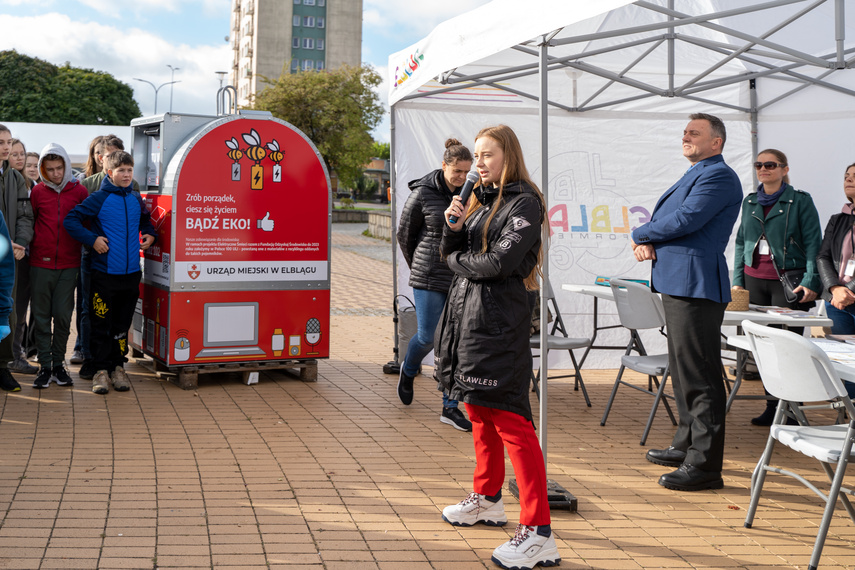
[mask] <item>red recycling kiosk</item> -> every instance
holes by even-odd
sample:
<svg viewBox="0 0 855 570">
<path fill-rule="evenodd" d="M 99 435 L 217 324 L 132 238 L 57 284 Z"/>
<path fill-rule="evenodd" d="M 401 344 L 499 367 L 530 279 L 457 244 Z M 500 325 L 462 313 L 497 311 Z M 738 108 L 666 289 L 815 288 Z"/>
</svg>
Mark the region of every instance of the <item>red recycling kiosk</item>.
<svg viewBox="0 0 855 570">
<path fill-rule="evenodd" d="M 158 240 L 145 254 L 140 298 L 132 332 L 131 346 L 153 359 L 157 369 L 178 373 L 178 384 L 187 389 L 195 387 L 200 373 L 232 370 L 242 372 L 248 384 L 257 379 L 259 369 L 298 368 L 302 379 L 317 379 L 317 359 L 329 357 L 331 191 L 328 172 L 315 146 L 301 131 L 266 112 L 241 111 L 236 114 L 215 117 L 171 113 L 133 120 L 132 150 L 135 161 L 135 176 L 158 232 Z"/>
</svg>

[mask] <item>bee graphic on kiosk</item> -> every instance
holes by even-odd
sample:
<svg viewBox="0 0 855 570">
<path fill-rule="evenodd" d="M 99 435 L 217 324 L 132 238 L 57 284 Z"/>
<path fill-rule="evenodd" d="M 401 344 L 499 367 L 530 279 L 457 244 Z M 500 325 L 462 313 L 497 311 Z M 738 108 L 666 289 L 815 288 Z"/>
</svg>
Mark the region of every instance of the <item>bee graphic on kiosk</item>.
<svg viewBox="0 0 855 570">
<path fill-rule="evenodd" d="M 247 157 L 255 162 L 251 168 L 251 188 L 254 190 L 261 190 L 263 187 L 263 181 L 264 169 L 261 163 L 267 153 L 265 149 L 261 146 L 261 141 L 260 136 L 255 129 L 251 129 L 249 133 L 243 133 L 242 138 L 249 146 L 245 153 Z"/>
<path fill-rule="evenodd" d="M 233 163 L 231 169 L 231 181 L 240 181 L 240 176 L 241 170 L 239 161 L 243 157 L 243 153 L 239 148 L 239 143 L 233 136 L 231 139 L 225 141 L 226 146 L 230 149 L 227 156 L 232 159 Z"/>
<path fill-rule="evenodd" d="M 281 167 L 280 163 L 284 158 L 284 153 L 280 151 L 279 143 L 274 139 L 265 146 L 271 151 L 267 156 L 275 163 L 273 167 L 273 182 L 281 182 L 282 178 L 281 173 Z"/>
</svg>

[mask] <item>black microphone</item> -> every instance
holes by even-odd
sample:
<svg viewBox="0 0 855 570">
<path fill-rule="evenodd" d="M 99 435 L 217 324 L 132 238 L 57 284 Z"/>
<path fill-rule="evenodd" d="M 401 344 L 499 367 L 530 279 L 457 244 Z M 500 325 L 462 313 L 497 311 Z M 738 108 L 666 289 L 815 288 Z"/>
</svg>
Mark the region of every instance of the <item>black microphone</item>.
<svg viewBox="0 0 855 570">
<path fill-rule="evenodd" d="M 461 202 L 464 206 L 469 198 L 473 190 L 474 186 L 479 179 L 479 174 L 475 171 L 470 171 L 467 175 L 465 183 L 460 193 Z M 449 224 L 456 224 L 458 220 L 456 216 L 452 215 L 449 218 Z"/>
</svg>

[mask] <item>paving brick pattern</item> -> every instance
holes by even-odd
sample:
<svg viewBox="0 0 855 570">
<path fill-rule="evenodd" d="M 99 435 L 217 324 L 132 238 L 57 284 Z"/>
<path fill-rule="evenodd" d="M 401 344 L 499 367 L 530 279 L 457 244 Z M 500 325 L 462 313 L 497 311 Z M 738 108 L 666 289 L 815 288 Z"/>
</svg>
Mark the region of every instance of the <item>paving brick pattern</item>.
<svg viewBox="0 0 855 570">
<path fill-rule="evenodd" d="M 19 394 L 0 394 L 0 568 L 220 568 L 461 570 L 491 568 L 490 551 L 511 535 L 520 507 L 506 489 L 505 498 L 510 523 L 506 528 L 456 528 L 441 522 L 440 509 L 463 498 L 470 489 L 473 465 L 472 437 L 439 422 L 440 398 L 430 378 L 418 377 L 414 404 L 404 407 L 395 396 L 396 378 L 382 374 L 382 365 L 392 358 L 391 264 L 360 255 L 359 248 L 376 246 L 374 239 L 345 236 L 349 249 L 340 249 L 334 233 L 332 296 L 332 357 L 320 364 L 318 383 L 304 383 L 291 374 L 265 373 L 258 384 L 246 387 L 237 376 L 202 377 L 198 391 L 183 391 L 136 364 L 128 365 L 133 387 L 129 392 L 96 396 L 76 374 L 74 389 L 53 386 L 40 392 L 26 385 Z M 764 444 L 767 430 L 747 425 L 762 404 L 737 401 L 729 417 L 723 491 L 677 494 L 655 484 L 664 468 L 648 463 L 638 442 L 652 399 L 633 390 L 621 389 L 606 427 L 598 424 L 616 371 L 586 371 L 585 378 L 594 406 L 589 410 L 567 380 L 550 383 L 548 473 L 579 498 L 579 512 L 554 511 L 552 520 L 565 568 L 630 569 L 677 568 L 777 569 L 806 567 L 822 510 L 817 498 L 794 480 L 770 475 L 753 530 L 743 528 L 751 472 Z M 821 568 L 855 568 L 855 531 L 841 508 L 833 520 Z M 663 413 L 657 418 L 648 444 L 666 447 L 674 430 Z M 812 481 L 823 482 L 814 464 L 783 450 L 779 456 L 808 472 Z M 761 393 L 758 382 L 747 382 L 744 393 Z"/>
</svg>

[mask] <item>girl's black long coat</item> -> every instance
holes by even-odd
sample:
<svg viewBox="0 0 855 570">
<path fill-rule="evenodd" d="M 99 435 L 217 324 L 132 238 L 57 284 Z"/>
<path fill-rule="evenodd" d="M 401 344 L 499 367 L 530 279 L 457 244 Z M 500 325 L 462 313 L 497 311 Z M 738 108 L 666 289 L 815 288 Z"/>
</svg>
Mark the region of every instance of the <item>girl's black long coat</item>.
<svg viewBox="0 0 855 570">
<path fill-rule="evenodd" d="M 477 188 L 476 193 L 483 206 L 469 217 L 461 231 L 455 232 L 446 226 L 441 243 L 441 251 L 454 275 L 446 304 L 435 337 L 435 374 L 440 387 L 452 398 L 472 404 L 514 412 L 531 420 L 529 394 L 532 360 L 529 343 L 531 312 L 523 281 L 536 265 L 541 243 L 541 225 L 543 217 L 541 202 L 534 190 L 522 182 L 505 185 L 501 204 L 487 231 L 487 250 L 482 254 L 482 237 L 491 206 L 499 190 L 492 188 Z"/>
</svg>

